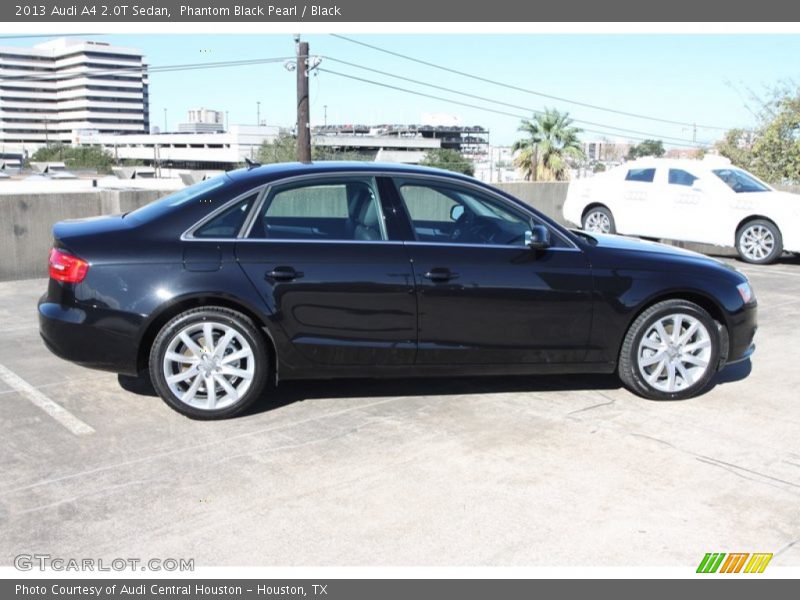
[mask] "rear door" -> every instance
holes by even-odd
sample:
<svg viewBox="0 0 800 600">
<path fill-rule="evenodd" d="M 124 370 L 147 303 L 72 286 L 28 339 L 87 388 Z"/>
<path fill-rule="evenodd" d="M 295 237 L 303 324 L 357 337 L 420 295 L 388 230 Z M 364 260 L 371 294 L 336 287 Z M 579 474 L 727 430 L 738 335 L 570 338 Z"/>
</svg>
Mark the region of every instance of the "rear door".
<svg viewBox="0 0 800 600">
<path fill-rule="evenodd" d="M 272 186 L 258 208 L 247 239 L 236 243 L 237 258 L 252 283 L 259 291 L 299 353 L 312 363 L 323 365 L 401 365 L 413 363 L 416 350 L 416 304 L 412 269 L 402 242 L 390 238 L 376 179 L 370 176 L 321 176 Z"/>
<path fill-rule="evenodd" d="M 664 199 L 666 207 L 663 223 L 664 231 L 662 238 L 686 241 L 701 241 L 709 225 L 708 218 L 714 217 L 708 204 L 706 194 L 697 187 L 698 177 L 684 169 L 670 167 L 667 171 L 667 182 L 664 188 Z"/>
</svg>

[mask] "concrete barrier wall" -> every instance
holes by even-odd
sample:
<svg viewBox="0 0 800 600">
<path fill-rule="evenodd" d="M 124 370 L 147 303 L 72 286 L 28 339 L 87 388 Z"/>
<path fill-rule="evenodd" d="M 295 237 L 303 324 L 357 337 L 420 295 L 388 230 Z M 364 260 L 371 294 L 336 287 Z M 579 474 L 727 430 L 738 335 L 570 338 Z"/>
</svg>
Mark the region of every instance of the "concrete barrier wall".
<svg viewBox="0 0 800 600">
<path fill-rule="evenodd" d="M 0 256 L 4 257 L 0 263 L 0 281 L 4 281 L 47 276 L 47 256 L 52 243 L 51 225 L 60 220 L 131 211 L 171 192 L 160 190 L 94 190 L 81 192 L 13 195 L 0 195 Z M 524 201 L 558 222 L 564 224 L 562 210 L 568 187 L 567 182 L 521 182 L 497 184 L 498 187 Z M 732 255 L 732 250 L 706 245 L 675 243 L 701 252 L 721 255 Z M 786 186 L 787 191 L 798 192 L 798 187 Z"/>
<path fill-rule="evenodd" d="M 0 281 L 4 281 L 47 276 L 48 269 L 47 262 L 49 250 L 52 246 L 52 225 L 60 220 L 127 212 L 165 195 L 170 192 L 150 190 L 109 191 L 92 191 L 51 194 L 0 195 L 0 254 L 3 258 L 0 262 Z"/>
<path fill-rule="evenodd" d="M 563 215 L 563 205 L 567 194 L 568 182 L 515 182 L 495 184 L 495 186 L 523 201 L 562 225 L 566 225 Z"/>
</svg>

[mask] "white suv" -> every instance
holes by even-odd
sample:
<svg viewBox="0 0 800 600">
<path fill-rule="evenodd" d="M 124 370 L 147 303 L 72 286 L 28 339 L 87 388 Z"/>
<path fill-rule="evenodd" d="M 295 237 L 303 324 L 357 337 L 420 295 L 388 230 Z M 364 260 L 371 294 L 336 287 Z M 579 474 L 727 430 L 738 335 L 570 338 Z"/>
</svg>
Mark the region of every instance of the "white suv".
<svg viewBox="0 0 800 600">
<path fill-rule="evenodd" d="M 766 264 L 775 261 L 783 251 L 800 252 L 800 195 L 777 191 L 746 171 L 732 166 L 727 159 L 714 156 L 703 160 L 647 158 L 629 162 L 591 178 L 571 181 L 563 210 L 565 219 L 587 230 L 600 233 L 615 233 L 735 247 L 743 260 L 753 263 Z"/>
</svg>

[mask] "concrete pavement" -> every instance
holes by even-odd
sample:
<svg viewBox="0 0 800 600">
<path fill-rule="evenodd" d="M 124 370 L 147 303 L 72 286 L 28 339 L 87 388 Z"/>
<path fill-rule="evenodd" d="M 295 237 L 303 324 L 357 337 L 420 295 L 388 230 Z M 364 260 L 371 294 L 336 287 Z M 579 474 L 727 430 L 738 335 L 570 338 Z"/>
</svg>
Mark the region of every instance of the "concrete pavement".
<svg viewBox="0 0 800 600">
<path fill-rule="evenodd" d="M 46 286 L 43 280 L 0 283 L 0 365 L 94 431 L 75 431 L 32 400 L 30 389 L 0 377 L 0 565 L 10 565 L 18 553 L 44 553 L 64 557 L 193 557 L 197 565 L 510 565 L 685 566 L 693 570 L 706 552 L 773 552 L 773 565 L 800 565 L 800 373 L 795 332 L 800 301 L 800 260 L 790 259 L 766 268 L 735 264 L 750 276 L 761 305 L 754 361 L 727 369 L 710 392 L 689 401 L 662 403 L 643 400 L 622 389 L 615 377 L 546 377 L 281 383 L 273 398 L 245 417 L 223 422 L 197 422 L 182 418 L 155 397 L 123 391 L 115 375 L 87 370 L 59 360 L 43 347 L 36 328 L 35 302 Z"/>
</svg>

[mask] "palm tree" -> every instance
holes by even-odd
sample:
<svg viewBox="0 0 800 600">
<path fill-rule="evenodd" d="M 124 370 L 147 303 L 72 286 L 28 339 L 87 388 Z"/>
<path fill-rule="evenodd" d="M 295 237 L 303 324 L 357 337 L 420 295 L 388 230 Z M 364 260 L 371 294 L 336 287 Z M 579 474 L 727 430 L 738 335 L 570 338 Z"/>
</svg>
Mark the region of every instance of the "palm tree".
<svg viewBox="0 0 800 600">
<path fill-rule="evenodd" d="M 578 136 L 583 130 L 572 126 L 573 121 L 567 113 L 561 113 L 555 109 L 546 108 L 544 112 L 536 114 L 533 120 L 523 119 L 518 130 L 526 133 L 527 137 L 515 142 L 513 149 L 517 154 L 514 160 L 516 166 L 522 170 L 525 180 L 562 181 L 567 180 L 569 173 L 568 169 L 570 160 L 582 160 L 584 156 Z"/>
</svg>

